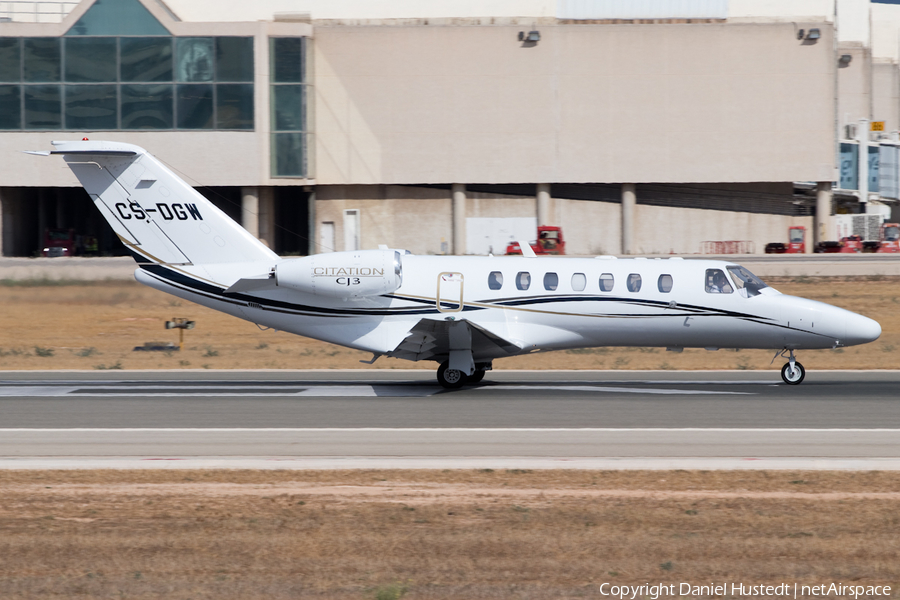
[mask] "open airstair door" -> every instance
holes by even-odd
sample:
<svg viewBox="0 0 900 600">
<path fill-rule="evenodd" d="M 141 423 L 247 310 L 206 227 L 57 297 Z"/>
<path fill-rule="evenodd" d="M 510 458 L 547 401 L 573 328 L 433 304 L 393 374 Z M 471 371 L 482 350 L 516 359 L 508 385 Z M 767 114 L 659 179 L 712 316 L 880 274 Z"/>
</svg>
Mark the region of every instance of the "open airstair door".
<svg viewBox="0 0 900 600">
<path fill-rule="evenodd" d="M 443 272 L 438 275 L 436 295 L 436 306 L 439 312 L 448 313 L 460 312 L 463 308 L 464 280 L 463 274 L 458 272 Z"/>
</svg>

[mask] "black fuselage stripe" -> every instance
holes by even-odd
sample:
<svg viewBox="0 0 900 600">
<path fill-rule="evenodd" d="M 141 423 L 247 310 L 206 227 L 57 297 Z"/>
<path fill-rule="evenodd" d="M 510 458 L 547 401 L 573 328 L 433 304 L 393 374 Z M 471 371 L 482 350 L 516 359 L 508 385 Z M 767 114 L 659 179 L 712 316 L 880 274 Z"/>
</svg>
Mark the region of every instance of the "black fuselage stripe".
<svg viewBox="0 0 900 600">
<path fill-rule="evenodd" d="M 261 298 L 244 294 L 225 294 L 225 288 L 206 283 L 158 264 L 141 264 L 141 268 L 162 282 L 191 293 L 199 294 L 211 299 L 242 307 L 251 302 L 260 305 L 261 309 L 273 312 L 306 316 L 339 316 L 343 317 L 364 316 L 397 316 L 438 314 L 437 308 L 415 309 L 400 307 L 392 309 L 339 309 L 298 304 Z M 584 316 L 610 318 L 657 318 L 712 317 L 716 316 L 736 318 L 763 325 L 768 325 L 799 332 L 808 333 L 822 337 L 829 336 L 774 323 L 768 317 L 691 305 L 678 304 L 676 309 L 702 312 L 650 314 L 646 313 L 596 314 Z M 623 298 L 583 296 L 549 297 L 543 296 L 496 303 L 494 307 L 501 309 L 507 306 L 523 306 L 558 302 L 587 301 L 616 302 L 669 308 L 668 304 L 660 301 Z M 427 300 L 392 294 L 383 297 L 420 303 L 431 303 Z M 484 310 L 491 306 L 478 306 L 464 305 L 463 311 Z M 441 301 L 443 306 L 453 307 L 459 304 Z M 492 304 L 488 301 L 483 304 Z"/>
</svg>

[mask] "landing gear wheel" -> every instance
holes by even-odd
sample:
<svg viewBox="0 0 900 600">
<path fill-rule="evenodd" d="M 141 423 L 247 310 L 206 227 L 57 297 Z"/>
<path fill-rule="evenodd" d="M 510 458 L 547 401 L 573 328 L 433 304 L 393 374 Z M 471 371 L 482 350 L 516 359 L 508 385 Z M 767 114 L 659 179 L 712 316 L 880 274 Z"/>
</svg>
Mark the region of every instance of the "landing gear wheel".
<svg viewBox="0 0 900 600">
<path fill-rule="evenodd" d="M 449 362 L 445 362 L 438 368 L 437 375 L 438 384 L 447 389 L 457 389 L 463 386 L 470 379 L 462 371 L 455 369 L 449 369 Z"/>
<path fill-rule="evenodd" d="M 781 375 L 784 382 L 790 385 L 798 385 L 805 379 L 805 369 L 801 363 L 795 361 L 793 370 L 792 372 L 790 363 L 786 363 L 781 370 Z"/>
<path fill-rule="evenodd" d="M 472 375 L 468 377 L 468 383 L 472 383 L 472 384 L 481 382 L 484 379 L 486 372 L 485 370 L 478 369 Z"/>
</svg>

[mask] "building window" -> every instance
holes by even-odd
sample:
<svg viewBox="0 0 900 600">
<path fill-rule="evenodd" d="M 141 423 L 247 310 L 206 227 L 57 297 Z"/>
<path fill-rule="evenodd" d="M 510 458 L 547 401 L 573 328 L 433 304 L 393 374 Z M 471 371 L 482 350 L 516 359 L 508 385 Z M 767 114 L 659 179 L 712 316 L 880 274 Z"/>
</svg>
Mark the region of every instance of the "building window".
<svg viewBox="0 0 900 600">
<path fill-rule="evenodd" d="M 243 130 L 254 129 L 253 37 L 204 37 L 176 38 L 169 36 L 142 37 L 90 36 L 81 34 L 75 25 L 65 38 L 0 38 L 0 130 L 164 130 L 168 129 Z"/>
<path fill-rule="evenodd" d="M 306 83 L 306 39 L 297 37 L 283 38 L 270 38 L 270 74 L 272 83 L 271 94 L 272 160 L 272 175 L 276 177 L 306 177 L 308 172 L 307 163 L 307 109 L 308 87 Z"/>
<path fill-rule="evenodd" d="M 174 123 L 173 90 L 171 85 L 160 84 L 152 85 L 124 85 L 120 86 L 121 100 L 121 128 L 128 130 L 153 129 L 173 129 Z"/>
<path fill-rule="evenodd" d="M 173 82 L 173 59 L 172 38 L 166 38 L 140 37 L 138 38 L 120 38 L 120 76 L 122 82 Z"/>
<path fill-rule="evenodd" d="M 64 81 L 68 83 L 86 83 L 117 82 L 116 58 L 117 42 L 116 38 L 106 38 L 81 37 L 64 39 L 65 53 L 65 70 Z"/>
</svg>

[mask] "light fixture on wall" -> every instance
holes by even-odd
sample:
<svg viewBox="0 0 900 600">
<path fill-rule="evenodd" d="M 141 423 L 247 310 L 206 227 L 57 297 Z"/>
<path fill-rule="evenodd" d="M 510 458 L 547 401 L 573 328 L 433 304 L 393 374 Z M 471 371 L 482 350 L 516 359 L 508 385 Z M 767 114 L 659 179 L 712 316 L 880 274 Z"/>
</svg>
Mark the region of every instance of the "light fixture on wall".
<svg viewBox="0 0 900 600">
<path fill-rule="evenodd" d="M 808 31 L 806 38 L 808 40 L 816 40 L 820 38 L 821 34 L 820 29 L 816 28 L 813 28 Z"/>
<path fill-rule="evenodd" d="M 852 59 L 852 55 L 848 54 L 842 54 L 839 58 L 838 63 L 839 67 L 846 67 L 851 63 Z"/>
<path fill-rule="evenodd" d="M 536 30 L 533 30 L 528 32 L 520 31 L 518 34 L 518 40 L 522 42 L 527 43 L 535 44 L 541 40 L 540 32 Z"/>
</svg>

